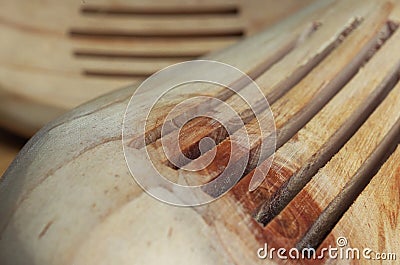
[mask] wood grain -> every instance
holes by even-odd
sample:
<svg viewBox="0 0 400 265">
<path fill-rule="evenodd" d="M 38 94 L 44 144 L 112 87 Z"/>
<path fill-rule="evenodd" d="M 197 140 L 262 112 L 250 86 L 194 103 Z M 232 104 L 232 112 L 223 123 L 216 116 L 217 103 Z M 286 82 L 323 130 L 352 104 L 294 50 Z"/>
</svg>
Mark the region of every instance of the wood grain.
<svg viewBox="0 0 400 265">
<path fill-rule="evenodd" d="M 339 153 L 332 158 L 325 167 L 321 169 L 290 203 L 286 206 L 284 210 L 271 221 L 265 228 L 268 234 L 273 234 L 276 241 L 288 247 L 294 247 L 302 238 L 306 233 L 310 233 L 309 229 L 314 223 L 320 215 L 343 189 L 356 173 L 363 163 L 366 163 L 378 147 L 381 142 L 392 128 L 396 128 L 398 134 L 399 114 L 398 105 L 400 85 L 397 86 L 360 129 L 339 152 Z M 295 230 L 291 236 L 289 236 L 290 224 L 294 224 Z M 380 122 L 381 117 L 387 117 L 384 123 Z M 379 124 L 379 131 L 374 129 Z"/>
<path fill-rule="evenodd" d="M 274 103 L 294 85 L 302 79 L 337 46 L 338 46 L 344 37 L 343 35 L 353 30 L 357 23 L 356 19 L 352 19 L 352 14 L 341 12 L 339 16 L 329 13 L 315 18 L 315 23 L 310 33 L 302 36 L 302 40 L 295 45 L 288 54 L 261 75 L 255 80 L 270 104 Z M 189 154 L 193 155 L 200 140 L 205 137 L 212 137 L 217 144 L 226 137 L 227 132 L 222 125 L 228 123 L 232 116 L 228 116 L 223 110 L 224 106 L 219 106 L 214 109 L 220 123 L 216 123 L 206 118 L 201 118 L 190 121 L 185 126 L 180 132 L 180 145 L 181 149 L 185 155 Z M 246 123 L 254 118 L 254 113 L 248 111 L 249 107 L 247 103 L 243 100 L 241 96 L 235 94 L 224 101 L 235 110 Z M 255 105 L 254 111 L 259 112 L 265 111 L 266 106 L 263 105 L 261 100 L 258 101 L 251 99 L 246 99 Z M 162 154 L 160 139 L 152 145 L 147 148 L 153 152 Z M 241 95 L 251 95 L 253 86 L 246 86 L 241 91 Z M 273 104 L 272 109 L 274 114 L 279 112 L 280 106 L 275 109 Z M 280 101 L 285 102 L 291 96 L 287 96 Z M 173 134 L 166 137 L 173 139 L 177 136 Z M 160 158 L 161 162 L 165 162 L 168 158 Z M 300 84 L 298 90 L 303 90 Z M 223 115 L 218 116 L 218 113 L 223 113 Z M 321 85 L 315 85 L 316 88 Z"/>
<path fill-rule="evenodd" d="M 319 54 L 301 45 L 312 44 L 324 36 L 331 39 L 321 42 L 322 52 L 335 41 L 341 31 L 356 18 L 361 23 L 302 77 L 275 101 L 273 108 L 278 126 L 281 130 L 299 116 L 301 122 L 291 124 L 288 134 L 281 132 L 282 145 L 277 151 L 270 171 L 265 173 L 267 178 L 258 189 L 249 192 L 251 172 L 222 197 L 212 203 L 197 207 L 175 207 L 162 203 L 145 193 L 129 173 L 121 144 L 121 129 L 123 118 L 129 99 L 137 86 L 133 85 L 98 98 L 69 112 L 41 129 L 24 147 L 0 181 L 0 264 L 240 264 L 289 264 L 310 263 L 331 264 L 337 261 L 323 259 L 318 261 L 300 260 L 258 259 L 256 251 L 267 243 L 271 247 L 300 247 L 309 244 L 315 247 L 333 244 L 339 236 L 346 236 L 352 246 L 365 247 L 367 234 L 364 229 L 371 228 L 371 247 L 378 251 L 397 251 L 398 181 L 398 148 L 385 164 L 384 160 L 399 143 L 400 97 L 399 71 L 400 53 L 398 46 L 400 35 L 397 29 L 399 3 L 390 1 L 341 0 L 337 2 L 323 1 L 278 26 L 235 45 L 219 53 L 210 54 L 207 58 L 225 59 L 239 66 L 245 63 L 245 70 L 264 77 L 273 72 L 280 73 L 275 82 L 282 82 L 286 65 L 293 59 L 293 66 L 287 68 L 293 74 L 299 66 Z M 262 206 L 285 190 L 290 191 L 293 198 L 264 225 L 257 216 Z M 286 56 L 269 55 L 271 51 L 283 51 L 273 46 L 286 47 L 291 43 L 297 43 L 299 35 L 321 16 L 326 16 L 323 24 L 300 45 L 295 44 Z M 171 93 L 162 104 L 170 106 L 189 95 L 175 99 Z M 218 88 L 210 87 L 204 90 L 205 95 L 219 95 Z M 165 166 L 173 180 L 181 170 Z M 167 114 L 159 109 L 152 115 L 162 120 Z M 192 176 L 213 178 L 210 170 Z M 143 95 L 144 99 L 155 91 L 147 91 Z M 330 11 L 337 20 L 328 20 Z M 330 96 L 320 98 L 322 90 Z M 324 34 L 324 25 L 331 25 Z M 343 261 L 344 265 L 358 261 Z M 350 13 L 346 12 L 348 6 L 353 7 Z M 265 44 L 270 40 L 275 41 L 269 46 Z M 154 122 L 153 130 L 160 124 Z M 267 170 L 261 166 L 255 170 Z"/>
<path fill-rule="evenodd" d="M 286 143 L 275 153 L 272 168 L 268 173 L 266 181 L 262 183 L 260 189 L 265 190 L 265 194 L 248 193 L 247 188 L 254 172 L 249 173 L 239 184 L 238 190 L 244 190 L 247 196 L 251 196 L 251 209 L 263 208 L 270 211 L 262 211 L 257 214 L 260 221 L 264 218 L 269 219 L 264 214 L 273 212 L 270 201 L 288 180 L 292 176 L 305 181 L 315 173 L 335 152 L 327 147 L 340 148 L 346 140 L 346 135 L 353 135 L 348 131 L 355 131 L 365 120 L 368 114 L 374 110 L 373 106 L 379 104 L 379 100 L 386 94 L 397 75 L 399 65 L 398 61 L 391 60 L 390 55 L 396 50 L 399 34 L 397 33 L 385 44 L 388 49 L 379 50 L 370 61 L 364 67 L 329 103 Z M 262 164 L 256 169 L 264 173 L 266 165 Z M 376 71 L 376 65 L 380 65 L 381 72 Z M 261 207 L 262 201 L 267 201 L 265 205 Z"/>
<path fill-rule="evenodd" d="M 383 28 L 388 15 L 388 11 L 383 9 L 383 13 L 366 21 L 357 29 L 340 45 L 303 79 L 280 99 L 271 106 L 271 110 L 274 115 L 275 124 L 277 131 L 277 146 L 279 147 L 284 143 L 304 125 L 331 98 L 352 76 L 357 71 L 359 66 L 363 63 L 368 53 L 376 44 L 378 34 Z M 259 132 L 259 127 L 258 123 L 268 122 L 268 120 L 260 121 L 255 118 L 246 124 L 246 129 L 251 137 L 250 144 L 252 150 L 256 150 L 260 147 L 261 141 L 267 139 L 268 135 L 261 135 Z M 223 159 L 215 159 L 211 165 L 205 169 L 203 175 L 207 175 L 209 180 L 216 177 L 225 169 L 226 161 Z M 223 154 L 227 153 L 231 145 L 231 140 L 228 138 L 217 146 L 217 154 Z M 247 169 L 252 170 L 257 165 L 257 157 L 250 157 L 250 163 Z M 239 162 L 247 154 L 243 153 L 236 153 L 232 159 Z M 260 158 L 262 162 L 268 156 Z M 354 47 L 354 43 L 359 43 L 359 46 Z M 341 108 L 339 103 L 335 108 Z M 375 29 L 370 29 L 373 24 Z M 208 136 L 207 131 L 204 136 Z M 251 163 L 253 159 L 256 163 Z M 269 156 L 271 153 L 265 153 Z"/>
<path fill-rule="evenodd" d="M 384 255 L 380 258 L 388 260 L 381 263 L 395 264 L 400 252 L 399 247 L 399 236 L 400 229 L 398 220 L 400 203 L 399 198 L 400 186 L 399 182 L 400 170 L 398 161 L 400 160 L 400 148 L 398 147 L 395 151 L 368 185 L 338 223 L 327 238 L 321 245 L 321 248 L 333 243 L 331 239 L 341 237 L 345 235 L 348 240 L 348 245 L 345 247 L 359 248 L 361 260 L 368 260 L 362 255 L 362 251 L 367 248 L 372 249 L 371 253 L 365 253 L 373 259 L 379 259 L 378 254 L 387 254 L 385 259 Z M 389 257 L 389 254 L 397 255 Z"/>
</svg>

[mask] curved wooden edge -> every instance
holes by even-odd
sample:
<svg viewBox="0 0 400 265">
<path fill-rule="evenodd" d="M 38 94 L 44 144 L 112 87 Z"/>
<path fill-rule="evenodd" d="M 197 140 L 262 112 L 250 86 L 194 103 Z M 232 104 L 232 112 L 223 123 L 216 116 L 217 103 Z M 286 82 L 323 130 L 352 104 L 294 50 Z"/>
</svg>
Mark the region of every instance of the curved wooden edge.
<svg viewBox="0 0 400 265">
<path fill-rule="evenodd" d="M 197 264 L 215 263 L 220 264 L 239 264 L 244 261 L 254 264 L 260 263 L 265 264 L 270 261 L 257 260 L 256 252 L 263 232 L 261 226 L 242 209 L 241 201 L 231 196 L 224 197 L 213 204 L 197 208 L 178 208 L 163 204 L 144 193 L 130 175 L 125 162 L 121 145 L 121 125 L 126 106 L 136 87 L 128 87 L 103 97 L 75 109 L 42 128 L 26 145 L 0 181 L 0 206 L 2 213 L 0 220 L 0 263 L 5 264 L 103 264 L 112 263 L 125 264 L 150 262 L 168 264 L 184 263 Z M 202 260 L 195 259 L 202 256 Z"/>
</svg>

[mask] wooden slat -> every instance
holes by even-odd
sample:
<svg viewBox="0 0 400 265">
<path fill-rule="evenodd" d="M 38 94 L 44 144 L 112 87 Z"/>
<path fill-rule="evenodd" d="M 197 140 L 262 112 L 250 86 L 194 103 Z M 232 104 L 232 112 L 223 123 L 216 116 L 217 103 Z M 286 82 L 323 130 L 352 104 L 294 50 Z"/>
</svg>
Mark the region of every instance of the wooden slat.
<svg viewBox="0 0 400 265">
<path fill-rule="evenodd" d="M 152 34 L 155 35 L 159 34 L 161 36 L 171 34 L 204 34 L 208 33 L 219 32 L 223 35 L 232 32 L 244 32 L 244 26 L 243 24 L 236 15 L 234 15 L 217 17 L 213 16 L 197 18 L 195 17 L 159 17 L 155 16 L 141 17 L 134 16 L 129 18 L 113 17 L 106 18 L 102 17 L 84 16 L 79 16 L 70 23 L 70 32 L 78 31 L 93 32 L 122 32 L 140 35 Z"/>
<path fill-rule="evenodd" d="M 350 36 L 307 76 L 297 85 L 270 107 L 274 115 L 275 123 L 277 130 L 277 144 L 279 148 L 284 143 L 315 115 L 332 96 L 358 71 L 358 67 L 363 63 L 372 48 L 375 47 L 379 33 L 386 22 L 389 11 L 386 6 L 380 14 L 370 18 L 350 35 Z M 250 137 L 250 145 L 252 150 L 256 150 L 260 145 L 261 141 L 267 139 L 268 135 L 261 135 L 259 132 L 259 127 L 258 123 L 265 123 L 269 121 L 258 121 L 256 117 L 246 125 L 246 129 Z M 201 175 L 207 175 L 207 179 L 212 179 L 217 176 L 225 169 L 226 161 L 229 157 L 225 157 L 225 159 L 215 159 L 211 165 L 203 171 Z M 230 139 L 227 139 L 217 146 L 217 154 L 223 155 L 230 149 L 231 143 Z M 246 153 L 236 152 L 231 160 L 239 161 L 246 157 Z M 249 170 L 253 169 L 257 164 L 254 154 L 250 158 Z M 354 43 L 359 43 L 358 47 L 354 47 Z M 207 158 L 207 154 L 198 161 Z M 267 158 L 263 157 L 261 161 Z M 251 160 L 254 159 L 256 163 Z"/>
<path fill-rule="evenodd" d="M 302 33 L 310 27 L 310 22 L 315 17 L 319 17 L 315 13 L 310 17 L 304 16 L 309 12 L 304 12 L 286 24 L 284 23 L 275 28 L 271 29 L 268 33 L 258 35 L 230 48 L 219 54 L 212 54 L 204 59 L 210 58 L 230 64 L 240 69 L 251 77 L 255 78 L 267 69 L 277 60 L 289 51 L 294 45 L 300 37 Z M 188 96 L 184 85 L 176 89 L 166 95 L 166 104 L 156 104 L 146 121 L 146 142 L 150 143 L 156 140 L 160 137 L 161 126 L 165 118 L 172 108 L 178 103 L 186 99 L 195 95 L 202 95 L 220 99 L 224 99 L 233 94 L 232 91 L 222 88 L 217 89 L 213 86 L 202 84 L 192 84 L 190 87 L 190 94 Z M 171 119 L 174 119 L 185 113 L 192 111 L 190 109 L 185 111 L 180 110 L 176 111 Z M 282 32 L 279 38 L 271 38 L 273 33 Z M 138 141 L 134 139 L 131 146 L 138 146 Z M 253 49 L 259 45 L 262 45 L 264 49 L 258 50 Z M 145 103 L 147 95 L 142 95 L 142 102 Z M 229 77 L 219 75 L 219 81 Z M 287 27 L 293 26 L 291 30 L 287 32 Z M 235 80 L 230 80 L 227 82 L 233 84 Z M 292 24 L 296 20 L 296 26 Z M 246 43 L 252 43 L 248 46 Z M 154 88 L 155 92 L 158 89 Z"/>
<path fill-rule="evenodd" d="M 347 34 L 356 27 L 356 22 L 353 18 L 353 13 L 339 12 L 340 16 L 329 13 L 325 16 L 321 16 L 318 21 L 323 26 L 316 32 L 312 33 L 300 44 L 280 61 L 255 80 L 272 106 L 272 112 L 278 116 L 278 128 L 282 128 L 284 124 L 290 120 L 291 116 L 279 116 L 283 109 L 290 105 L 294 113 L 303 109 L 304 105 L 308 105 L 304 99 L 298 95 L 304 94 L 305 87 L 310 87 L 308 95 L 313 96 L 319 91 L 323 91 L 323 85 L 330 86 L 322 83 L 330 79 L 322 74 L 325 68 L 326 75 L 335 75 L 334 69 L 330 66 L 331 60 L 343 58 L 342 64 L 337 66 L 337 71 L 341 71 L 344 65 L 349 63 L 352 59 L 350 55 L 345 55 L 342 49 L 330 56 L 322 65 L 317 67 L 312 73 L 318 73 L 319 80 L 313 78 L 312 74 L 293 89 L 299 93 L 295 96 L 293 91 L 278 102 L 278 106 L 272 104 L 307 74 L 321 61 L 334 49 L 343 38 L 342 34 Z M 206 137 L 211 137 L 218 143 L 228 136 L 223 126 L 233 118 L 224 111 L 224 106 L 217 106 L 213 112 L 217 114 L 218 124 L 207 118 L 199 118 L 187 123 L 183 129 L 179 131 L 180 137 L 180 148 L 185 155 L 194 153 L 200 140 Z M 245 123 L 250 121 L 255 115 L 249 115 L 248 106 L 239 95 L 234 95 L 224 101 L 241 116 Z M 149 145 L 147 150 L 152 153 L 160 153 L 160 163 L 166 163 L 167 157 L 162 158 L 163 148 L 160 139 L 153 145 Z M 385 21 L 385 16 L 384 15 L 378 24 L 373 18 L 369 24 L 362 27 L 368 28 L 375 23 L 375 32 L 379 31 Z M 268 107 L 259 104 L 264 102 L 256 99 L 248 98 L 256 107 L 255 111 L 260 112 Z M 255 132 L 258 130 L 258 120 L 253 120 L 251 125 L 245 127 Z M 253 87 L 249 86 L 240 91 L 241 95 L 251 95 Z M 178 131 L 165 137 L 168 142 L 177 138 Z M 172 156 L 174 161 L 178 161 L 181 150 L 176 150 Z M 353 44 L 344 49 L 355 54 Z M 345 42 L 352 43 L 352 39 Z M 224 145 L 231 145 L 227 141 Z M 259 141 L 255 138 L 254 142 Z"/>
<path fill-rule="evenodd" d="M 261 221 L 272 218 L 278 209 L 272 209 L 270 200 L 275 196 L 282 199 L 281 204 L 284 200 L 279 196 L 284 196 L 285 192 L 276 194 L 289 179 L 295 176 L 299 182 L 297 188 L 301 188 L 301 182 L 306 183 L 311 176 L 333 156 L 335 149 L 340 147 L 358 128 L 379 103 L 381 98 L 386 94 L 397 77 L 400 63 L 391 59 L 390 55 L 400 52 L 397 45 L 400 35 L 397 31 L 384 45 L 358 74 L 313 118 L 274 154 L 274 160 L 271 170 L 259 188 L 263 193 L 259 191 L 249 192 L 248 187 L 255 171 L 248 174 L 238 185 L 236 194 L 246 194 L 249 198 L 249 205 L 245 205 L 246 209 L 251 212 L 258 210 L 265 210 L 255 216 Z M 266 172 L 269 161 L 258 166 L 259 173 Z M 379 64 L 381 72 L 375 70 Z M 267 211 L 272 215 L 266 217 Z M 266 205 L 260 207 L 264 201 Z"/>
<path fill-rule="evenodd" d="M 363 251 L 368 248 L 373 252 L 365 253 L 373 259 L 379 258 L 377 254 L 385 253 L 387 261 L 381 261 L 387 264 L 395 264 L 398 262 L 400 250 L 400 239 L 398 235 L 400 234 L 399 218 L 400 198 L 400 169 L 399 165 L 400 157 L 400 147 L 398 146 L 396 150 L 373 178 L 366 188 L 360 195 L 320 246 L 320 248 L 331 246 L 336 246 L 336 240 L 340 237 L 346 237 L 348 244 L 342 248 L 358 248 L 360 252 L 360 260 L 363 262 L 378 262 L 372 260 L 368 261 L 367 257 L 363 257 Z M 338 260 L 338 264 L 345 263 L 344 261 Z M 393 253 L 390 259 L 387 254 Z M 381 259 L 385 259 L 382 255 Z"/>
<path fill-rule="evenodd" d="M 346 144 L 329 162 L 326 166 L 322 168 L 278 216 L 275 217 L 265 228 L 265 232 L 273 234 L 275 242 L 281 242 L 284 246 L 293 247 L 303 238 L 320 215 L 325 210 L 335 197 L 339 195 L 346 185 L 358 171 L 363 164 L 368 162 L 368 160 L 374 153 L 389 132 L 394 128 L 399 134 L 400 128 L 400 106 L 398 103 L 400 99 L 400 85 L 399 83 L 355 135 Z M 287 225 L 294 223 L 292 228 Z M 385 122 L 381 122 L 383 117 L 385 117 Z M 321 237 L 325 231 L 320 231 Z M 379 130 L 376 129 L 379 123 Z"/>
<path fill-rule="evenodd" d="M 167 8 L 171 6 L 176 6 L 187 7 L 200 5 L 198 0 L 187 0 L 183 2 L 179 0 L 173 0 L 166 2 L 151 2 L 144 0 L 137 0 L 132 4 L 128 6 L 147 7 L 154 7 Z M 236 0 L 202 0 L 200 4 L 206 6 L 232 6 L 237 4 L 239 2 Z M 107 6 L 110 4 L 109 0 L 101 0 L 97 1 L 91 0 L 86 2 L 87 5 L 102 5 Z M 127 4 L 125 0 L 115 0 L 112 2 L 113 6 L 127 6 Z"/>
<path fill-rule="evenodd" d="M 149 76 L 155 72 L 176 63 L 181 62 L 181 60 L 177 59 L 166 59 L 162 60 L 158 59 L 153 60 L 145 59 L 140 58 L 140 59 L 127 60 L 113 59 L 103 60 L 96 58 L 89 58 L 91 59 L 77 60 L 76 65 L 79 65 L 83 72 L 84 71 L 91 70 L 95 71 L 116 72 L 121 72 L 142 73 Z"/>
<path fill-rule="evenodd" d="M 71 39 L 71 45 L 74 51 L 86 50 L 87 51 L 109 53 L 131 53 L 155 55 L 169 55 L 174 54 L 178 56 L 183 55 L 188 55 L 197 57 L 204 54 L 233 44 L 239 40 L 237 37 L 227 37 L 225 38 L 218 38 L 196 39 L 191 38 L 181 39 L 162 39 L 158 40 L 146 39 L 137 39 L 133 40 L 121 39 L 111 39 L 105 38 L 100 41 L 95 39 Z"/>
<path fill-rule="evenodd" d="M 297 180 L 292 183 L 292 193 L 295 187 L 299 190 L 316 171 L 329 160 L 329 159 L 363 122 L 375 107 L 397 79 L 397 72 L 400 66 L 399 61 L 388 62 L 393 51 L 397 51 L 395 47 L 399 37 L 398 33 L 387 44 L 383 50 L 378 52 L 371 62 L 326 106 L 301 130 L 286 144 L 278 151 L 275 157 L 276 161 L 276 171 L 283 167 L 296 175 Z M 274 182 L 274 187 L 264 187 L 270 190 L 276 190 L 278 185 L 288 180 L 288 176 L 281 176 L 281 178 L 269 180 L 270 183 Z M 382 72 L 376 74 L 376 65 L 381 65 Z M 328 128 L 322 133 L 319 129 L 320 125 Z M 306 143 L 301 148 L 298 146 L 300 141 Z M 270 205 L 266 205 L 270 212 L 274 212 Z M 281 197 L 278 202 L 282 204 L 285 200 Z M 366 88 L 366 82 L 370 85 Z M 283 197 L 286 192 L 282 192 Z M 260 215 L 259 219 L 264 219 Z"/>
<path fill-rule="evenodd" d="M 293 176 L 292 170 L 306 168 L 309 161 L 320 161 L 318 154 L 338 135 L 351 138 L 345 145 L 314 177 L 290 204 L 264 228 L 252 215 L 257 206 L 250 201 L 261 202 L 279 188 L 270 183 L 271 190 L 263 186 L 248 195 L 249 181 L 245 186 L 241 182 L 232 190 L 214 202 L 200 207 L 174 207 L 163 203 L 146 194 L 130 175 L 121 147 L 121 121 L 135 86 L 122 90 L 85 104 L 46 126 L 24 148 L 0 182 L 0 206 L 2 213 L 0 220 L 0 264 L 7 264 L 161 264 L 243 264 L 297 264 L 302 261 L 262 260 L 257 257 L 257 250 L 268 243 L 269 247 L 292 247 L 307 236 L 321 217 L 331 216 L 332 205 L 338 205 L 340 211 L 347 210 L 351 200 L 341 200 L 342 195 L 357 195 L 381 163 L 378 159 L 397 145 L 400 128 L 400 84 L 392 87 L 398 76 L 398 31 L 377 50 L 368 51 L 372 57 L 336 95 L 301 130 L 277 151 L 284 158 L 276 160 L 267 181 Z M 360 45 L 370 42 L 388 18 L 383 9 L 361 5 L 378 2 L 354 0 L 360 4 L 353 12 L 365 20 L 332 54 L 352 39 L 354 53 L 360 52 Z M 397 243 L 391 229 L 378 231 L 386 235 L 373 240 L 381 250 L 381 244 Z M 389 180 L 385 167 L 395 168 L 398 155 L 382 168 L 381 179 Z M 372 16 L 378 20 L 369 28 L 375 33 L 364 33 L 365 27 Z M 387 223 L 376 227 L 389 227 L 391 219 L 379 217 L 379 213 L 373 218 Z M 326 242 L 332 243 L 341 232 L 346 230 L 334 230 Z M 368 202 L 375 187 L 366 189 L 363 201 Z M 355 199 L 353 216 L 364 210 Z M 294 115 L 288 104 L 279 116 Z M 363 118 L 369 116 L 356 134 L 351 135 Z M 292 159 L 288 154 L 302 149 L 303 145 L 307 147 L 304 153 L 295 153 Z M 238 52 L 238 46 L 227 51 L 233 58 Z M 336 220 L 328 218 L 322 224 L 334 225 Z M 358 35 L 362 31 L 367 40 L 358 41 Z M 349 135 L 344 135 L 340 128 L 350 128 Z M 370 117 L 369 113 L 379 102 L 379 107 Z M 38 77 L 32 81 L 38 84 L 45 81 Z M 380 101 L 391 88 L 393 89 L 381 104 Z M 63 80 L 74 77 L 74 73 L 69 73 Z M 330 59 L 333 69 L 338 60 Z M 354 240 L 366 238 L 353 235 Z M 221 55 L 215 54 L 207 58 L 215 58 Z M 84 83 L 89 91 L 91 83 Z M 330 230 L 322 226 L 324 234 Z M 311 73 L 317 79 L 317 71 Z M 338 218 L 340 214 L 334 213 L 333 217 Z M 59 91 L 63 98 L 66 92 Z M 63 88 L 75 83 L 67 83 Z M 379 197 L 376 191 L 372 196 Z M 314 263 L 327 262 L 323 260 Z"/>
</svg>

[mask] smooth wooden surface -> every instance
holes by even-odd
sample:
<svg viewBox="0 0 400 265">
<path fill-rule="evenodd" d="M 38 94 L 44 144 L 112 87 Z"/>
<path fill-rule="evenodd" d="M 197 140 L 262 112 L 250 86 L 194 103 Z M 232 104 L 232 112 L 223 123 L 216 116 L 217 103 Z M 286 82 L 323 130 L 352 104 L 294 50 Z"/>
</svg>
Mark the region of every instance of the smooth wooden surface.
<svg viewBox="0 0 400 265">
<path fill-rule="evenodd" d="M 360 252 L 367 248 L 371 249 L 371 253 L 366 252 L 373 259 L 377 259 L 370 262 L 381 262 L 387 264 L 397 264 L 399 258 L 400 248 L 399 236 L 400 231 L 399 220 L 399 213 L 400 203 L 399 199 L 400 187 L 400 169 L 399 165 L 400 157 L 400 149 L 398 145 L 396 150 L 372 180 L 368 187 L 364 190 L 335 227 L 327 238 L 338 238 L 346 234 L 348 241 L 348 247 L 358 248 Z M 396 260 L 388 260 L 388 253 L 396 254 Z M 330 240 L 326 240 L 320 247 L 324 247 L 331 243 Z M 388 238 L 393 238 L 389 242 Z"/>
<path fill-rule="evenodd" d="M 379 237 L 372 233 L 372 246 L 378 250 L 397 251 L 397 224 L 398 208 L 375 193 L 383 177 L 396 188 L 382 189 L 382 197 L 397 197 L 398 149 L 376 175 L 385 155 L 389 155 L 399 142 L 400 100 L 399 72 L 400 68 L 399 31 L 396 26 L 399 22 L 399 2 L 344 0 L 335 2 L 323 1 L 274 28 L 246 40 L 221 52 L 206 57 L 222 60 L 240 68 L 257 79 L 261 87 L 268 85 L 268 73 L 274 73 L 275 68 L 288 69 L 289 80 L 298 73 L 297 69 L 315 59 L 316 52 L 307 53 L 307 44 L 314 45 L 325 56 L 295 82 L 287 86 L 288 91 L 279 96 L 272 107 L 277 122 L 278 134 L 282 146 L 276 151 L 272 166 L 260 188 L 249 193 L 249 184 L 253 173 L 246 174 L 226 195 L 209 204 L 199 207 L 172 207 L 154 199 L 142 190 L 129 173 L 121 146 L 121 130 L 123 115 L 129 100 L 136 87 L 131 86 L 102 97 L 75 109 L 45 127 L 29 141 L 0 182 L 0 263 L 5 264 L 263 264 L 299 264 L 298 260 L 260 260 L 256 251 L 267 243 L 271 247 L 293 247 L 305 245 L 334 244 L 339 236 L 346 236 L 353 246 L 364 246 L 365 231 L 360 229 L 367 226 L 378 232 Z M 175 102 L 190 96 L 179 91 L 166 96 L 152 115 L 154 120 L 146 134 L 150 146 L 158 142 L 157 119 L 162 120 Z M 224 95 L 216 87 L 193 86 L 194 96 L 201 93 L 229 100 L 230 95 Z M 299 45 L 297 39 L 317 21 L 325 22 Z M 206 173 L 192 174 L 198 178 L 219 176 L 217 170 L 209 167 Z M 173 169 L 157 160 L 173 180 L 178 175 L 179 169 Z M 383 213 L 364 210 L 366 204 L 376 209 L 382 204 L 387 205 Z M 355 217 L 360 210 L 360 216 L 376 215 L 368 219 L 374 224 L 363 221 L 359 223 Z M 302 260 L 303 263 L 336 263 L 332 260 L 322 259 L 317 261 Z M 139 135 L 130 135 L 132 149 L 142 148 L 134 144 Z M 368 264 L 366 260 L 358 261 L 341 260 L 345 264 Z M 292 47 L 286 56 L 279 56 L 282 48 Z M 352 28 L 343 37 L 338 37 L 350 24 Z M 147 91 L 140 95 L 145 99 L 155 91 Z M 217 150 L 217 165 L 223 155 Z M 219 149 L 228 140 L 220 139 Z M 333 42 L 332 51 L 324 52 Z M 263 171 L 263 165 L 254 169 Z M 283 75 L 275 81 L 281 82 Z M 264 220 L 266 214 L 273 214 Z M 251 119 L 246 126 L 251 126 Z"/>
<path fill-rule="evenodd" d="M 100 95 L 143 79 L 158 70 L 176 62 L 195 58 L 211 51 L 217 50 L 236 42 L 244 36 L 249 36 L 289 15 L 314 1 L 313 0 L 251 1 L 224 0 L 214 1 L 159 1 L 153 2 L 137 0 L 133 1 L 62 1 L 2 1 L 0 27 L 3 37 L 0 42 L 0 124 L 24 136 L 30 136 L 45 124 L 66 111 Z"/>
</svg>

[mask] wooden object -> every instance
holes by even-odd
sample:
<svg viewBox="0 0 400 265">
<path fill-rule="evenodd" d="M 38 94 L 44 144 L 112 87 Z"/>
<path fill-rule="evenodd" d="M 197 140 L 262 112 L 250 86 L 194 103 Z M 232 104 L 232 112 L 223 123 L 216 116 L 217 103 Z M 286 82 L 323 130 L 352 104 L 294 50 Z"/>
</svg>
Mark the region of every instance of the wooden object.
<svg viewBox="0 0 400 265">
<path fill-rule="evenodd" d="M 46 1 L 1 1 L 1 20 L 0 27 L 3 37 L 0 41 L 0 124 L 24 136 L 31 136 L 46 123 L 70 109 L 91 99 L 144 78 L 158 70 L 174 63 L 195 58 L 211 51 L 223 48 L 272 24 L 312 2 L 312 0 L 261 1 L 257 0 L 245 1 L 232 0 L 204 1 L 182 1 L 178 0 L 160 1 L 83 1 L 63 2 L 48 0 Z"/>
<path fill-rule="evenodd" d="M 209 204 L 197 207 L 174 207 L 156 200 L 143 191 L 129 173 L 121 146 L 121 123 L 129 100 L 136 87 L 132 86 L 104 96 L 73 110 L 45 127 L 29 141 L 0 182 L 0 260 L 1 264 L 224 264 L 313 264 L 317 263 L 368 264 L 369 260 L 330 260 L 327 255 L 318 260 L 281 260 L 275 254 L 274 259 L 260 259 L 256 252 L 267 243 L 270 248 L 336 247 L 337 239 L 345 235 L 352 247 L 368 247 L 378 252 L 398 252 L 398 191 L 399 187 L 398 146 L 400 134 L 400 86 L 399 81 L 400 59 L 399 40 L 400 5 L 397 1 L 320 1 L 278 25 L 226 49 L 205 57 L 232 64 L 253 77 L 270 100 L 277 127 L 277 148 L 270 171 L 266 171 L 269 157 L 261 157 L 265 162 L 258 166 L 251 159 L 241 180 L 224 196 Z M 195 95 L 207 95 L 233 104 L 236 111 L 246 119 L 246 127 L 252 136 L 252 157 L 257 159 L 257 149 L 262 139 L 251 114 L 247 114 L 234 94 L 215 86 L 199 84 L 175 89 L 156 105 L 149 118 L 145 133 L 146 145 L 157 167 L 172 180 L 177 180 L 183 170 L 167 164 L 159 146 L 160 129 L 169 111 L 178 103 Z M 230 139 L 219 126 L 206 119 L 199 118 L 190 122 L 179 140 L 183 149 L 195 156 L 194 148 L 201 137 L 210 136 L 220 144 L 191 163 L 196 163 L 215 150 L 217 158 L 202 171 L 192 173 L 194 183 L 209 181 L 219 176 L 224 167 Z M 248 191 L 255 170 L 263 171 L 266 178 L 256 190 Z M 140 149 L 139 135 L 129 135 L 131 151 Z M 371 246 L 365 242 L 365 227 L 370 228 Z M 238 152 L 232 156 L 239 165 L 245 154 Z M 189 108 L 177 113 L 170 122 L 193 110 Z M 154 92 L 147 91 L 142 94 L 143 102 Z M 230 80 L 245 90 L 246 83 Z M 381 192 L 376 191 L 382 183 Z"/>
</svg>

